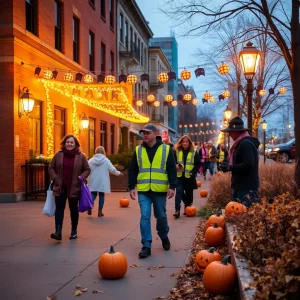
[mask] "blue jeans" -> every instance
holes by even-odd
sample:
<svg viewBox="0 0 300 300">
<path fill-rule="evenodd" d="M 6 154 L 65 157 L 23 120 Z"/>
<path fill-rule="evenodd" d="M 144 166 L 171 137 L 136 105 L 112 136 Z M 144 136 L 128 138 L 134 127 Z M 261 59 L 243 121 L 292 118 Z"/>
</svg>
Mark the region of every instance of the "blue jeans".
<svg viewBox="0 0 300 300">
<path fill-rule="evenodd" d="M 92 198 L 93 202 L 94 202 L 96 198 L 98 193 L 99 193 L 99 209 L 103 209 L 104 203 L 104 193 L 102 192 L 92 191 L 91 194 L 92 194 Z"/>
<path fill-rule="evenodd" d="M 214 174 L 214 170 L 215 164 L 214 162 L 209 162 L 209 171 L 211 176 L 215 175 Z"/>
<path fill-rule="evenodd" d="M 252 204 L 260 202 L 260 199 L 258 195 L 258 189 L 254 189 L 252 190 L 244 190 L 234 191 L 233 189 L 233 200 L 243 204 L 244 205 L 249 208 L 250 206 L 251 208 Z"/>
<path fill-rule="evenodd" d="M 162 240 L 168 236 L 169 229 L 166 211 L 166 196 L 162 196 L 153 194 L 142 194 L 138 193 L 138 202 L 140 206 L 141 215 L 140 222 L 141 241 L 142 245 L 146 247 L 151 248 L 152 239 L 151 226 L 151 206 L 153 203 L 154 214 L 156 221 L 156 229 L 159 236 Z"/>
</svg>

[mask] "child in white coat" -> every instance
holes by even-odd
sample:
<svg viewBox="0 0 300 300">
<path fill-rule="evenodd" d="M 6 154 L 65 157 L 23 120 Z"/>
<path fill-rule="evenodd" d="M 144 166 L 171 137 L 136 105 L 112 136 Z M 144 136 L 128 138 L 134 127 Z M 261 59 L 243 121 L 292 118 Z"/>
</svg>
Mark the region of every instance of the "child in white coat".
<svg viewBox="0 0 300 300">
<path fill-rule="evenodd" d="M 110 186 L 110 180 L 109 173 L 117 176 L 124 175 L 117 170 L 106 156 L 104 147 L 100 146 L 95 149 L 95 155 L 88 161 L 91 171 L 88 181 L 88 185 L 91 192 L 93 201 L 94 201 L 99 193 L 99 202 L 98 217 L 104 216 L 103 212 L 102 212 L 104 204 L 104 193 L 111 193 Z M 88 213 L 90 216 L 93 212 L 89 209 Z"/>
</svg>

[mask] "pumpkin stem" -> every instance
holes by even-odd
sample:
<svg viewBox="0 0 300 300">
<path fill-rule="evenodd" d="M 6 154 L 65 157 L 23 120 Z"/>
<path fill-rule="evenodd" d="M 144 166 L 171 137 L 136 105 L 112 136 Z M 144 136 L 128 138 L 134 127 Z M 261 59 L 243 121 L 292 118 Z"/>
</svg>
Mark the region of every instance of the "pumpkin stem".
<svg viewBox="0 0 300 300">
<path fill-rule="evenodd" d="M 227 255 L 222 259 L 221 264 L 226 265 L 227 265 L 229 260 L 231 257 L 230 255 Z"/>
<path fill-rule="evenodd" d="M 113 246 L 110 246 L 110 249 L 108 253 L 110 254 L 114 254 L 115 252 Z"/>
<path fill-rule="evenodd" d="M 214 228 L 218 228 L 219 227 L 217 223 L 214 223 Z"/>
<path fill-rule="evenodd" d="M 207 251 L 210 253 L 214 253 L 215 249 L 216 248 L 212 247 Z"/>
</svg>

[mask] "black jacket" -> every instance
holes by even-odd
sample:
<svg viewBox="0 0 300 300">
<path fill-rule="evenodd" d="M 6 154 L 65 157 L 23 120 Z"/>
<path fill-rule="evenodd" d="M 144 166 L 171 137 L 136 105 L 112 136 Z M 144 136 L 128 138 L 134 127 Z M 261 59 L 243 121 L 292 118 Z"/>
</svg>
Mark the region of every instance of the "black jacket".
<svg viewBox="0 0 300 300">
<path fill-rule="evenodd" d="M 176 168 L 175 161 L 172 149 L 170 149 L 167 160 L 166 164 L 166 168 L 168 176 L 168 179 L 170 187 L 168 188 L 175 190 L 177 183 L 177 175 L 176 177 L 177 172 Z M 136 152 L 134 152 L 128 172 L 129 184 L 128 183 L 129 190 L 130 190 L 134 189 L 137 183 L 137 177 L 139 172 L 139 168 L 137 160 Z M 154 157 L 158 147 L 163 144 L 162 140 L 160 136 L 157 136 L 156 139 L 157 140 L 156 144 L 152 147 L 149 147 L 144 141 L 141 145 L 146 148 L 146 149 L 150 163 L 152 163 Z M 156 195 L 157 194 L 165 195 L 167 193 L 155 192 Z M 138 192 L 141 193 L 154 193 L 150 190 L 146 192 Z"/>
<path fill-rule="evenodd" d="M 255 138 L 251 137 L 247 137 L 242 139 L 235 149 L 233 155 L 233 164 L 231 168 L 232 173 L 231 184 L 232 189 L 236 191 L 244 190 L 259 189 L 259 173 L 258 175 L 259 161 L 258 149 L 260 142 Z"/>
</svg>

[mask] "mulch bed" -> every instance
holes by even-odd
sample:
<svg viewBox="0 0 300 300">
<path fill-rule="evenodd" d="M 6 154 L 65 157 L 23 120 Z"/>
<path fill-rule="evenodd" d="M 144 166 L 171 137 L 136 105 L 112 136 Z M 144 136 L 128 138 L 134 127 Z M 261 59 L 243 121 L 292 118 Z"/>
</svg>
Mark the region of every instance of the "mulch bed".
<svg viewBox="0 0 300 300">
<path fill-rule="evenodd" d="M 177 277 L 178 280 L 176 286 L 171 291 L 168 299 L 172 300 L 178 299 L 191 300 L 206 299 L 231 300 L 238 299 L 236 291 L 229 295 L 224 296 L 222 295 L 214 295 L 206 292 L 202 282 L 202 274 L 196 271 L 194 264 L 196 255 L 200 250 L 209 249 L 210 247 L 205 243 L 204 239 L 204 235 L 206 228 L 206 220 L 201 218 L 198 226 L 193 244 L 191 248 L 191 254 L 186 265 L 182 269 L 181 273 Z M 216 251 L 220 253 L 223 257 L 224 255 L 228 254 L 227 241 L 225 241 L 225 245 L 220 247 L 215 247 Z"/>
</svg>

